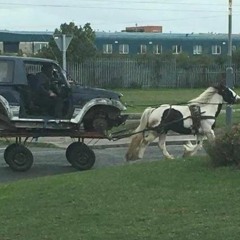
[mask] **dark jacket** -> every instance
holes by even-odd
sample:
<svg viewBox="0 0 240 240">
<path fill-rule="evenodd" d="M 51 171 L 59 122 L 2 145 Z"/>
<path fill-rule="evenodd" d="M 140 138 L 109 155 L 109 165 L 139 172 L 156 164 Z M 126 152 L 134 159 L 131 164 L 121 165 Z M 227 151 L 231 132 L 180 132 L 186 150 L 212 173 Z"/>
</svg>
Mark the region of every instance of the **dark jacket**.
<svg viewBox="0 0 240 240">
<path fill-rule="evenodd" d="M 37 82 L 37 85 L 38 93 L 43 96 L 49 96 L 50 86 L 50 81 L 51 81 L 49 77 L 45 74 L 42 72 L 40 72 L 36 74 L 38 84 Z"/>
</svg>

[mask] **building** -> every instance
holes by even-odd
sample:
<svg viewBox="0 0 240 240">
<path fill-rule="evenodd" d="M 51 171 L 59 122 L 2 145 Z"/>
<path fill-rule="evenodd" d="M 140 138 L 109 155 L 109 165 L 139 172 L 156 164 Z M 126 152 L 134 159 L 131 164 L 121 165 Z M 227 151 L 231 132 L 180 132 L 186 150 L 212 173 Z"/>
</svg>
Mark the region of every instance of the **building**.
<svg viewBox="0 0 240 240">
<path fill-rule="evenodd" d="M 185 53 L 189 55 L 199 55 L 203 54 L 208 55 L 227 55 L 228 49 L 228 34 L 202 33 L 172 33 L 152 32 L 154 28 L 153 27 L 151 32 L 141 32 L 139 27 L 139 32 L 133 31 L 131 26 L 129 31 L 119 32 L 95 32 L 96 37 L 95 44 L 98 53 L 106 55 L 127 55 L 150 54 L 160 54 L 169 53 L 176 54 Z M 53 36 L 53 32 L 39 32 L 17 31 L 0 31 L 0 52 L 6 54 L 16 54 L 21 52 L 27 55 L 33 55 L 46 46 L 47 46 L 50 40 Z M 232 50 L 235 51 L 240 49 L 240 34 L 232 34 Z M 152 26 L 147 26 L 149 31 Z"/>
<path fill-rule="evenodd" d="M 199 55 L 203 54 L 210 55 L 227 55 L 228 49 L 228 34 L 199 33 L 192 33 L 188 34 L 182 33 L 163 33 L 141 32 L 96 32 L 96 46 L 99 52 L 103 54 L 113 54 L 126 55 L 149 54 L 160 54 L 167 53 L 178 54 L 185 53 L 189 55 Z M 233 51 L 240 49 L 240 34 L 233 34 L 232 39 Z"/>
<path fill-rule="evenodd" d="M 48 43 L 52 37 L 53 36 L 53 32 L 41 32 L 19 31 L 11 31 L 4 30 L 0 31 L 0 49 L 1 53 L 8 54 L 15 54 L 20 52 L 21 51 L 26 54 L 34 54 L 38 52 L 39 50 L 48 45 Z"/>
<path fill-rule="evenodd" d="M 159 32 L 157 33 L 162 33 L 162 26 L 137 26 L 137 25 L 133 27 L 126 27 L 126 29 L 121 32 L 148 32 L 155 33 Z"/>
</svg>

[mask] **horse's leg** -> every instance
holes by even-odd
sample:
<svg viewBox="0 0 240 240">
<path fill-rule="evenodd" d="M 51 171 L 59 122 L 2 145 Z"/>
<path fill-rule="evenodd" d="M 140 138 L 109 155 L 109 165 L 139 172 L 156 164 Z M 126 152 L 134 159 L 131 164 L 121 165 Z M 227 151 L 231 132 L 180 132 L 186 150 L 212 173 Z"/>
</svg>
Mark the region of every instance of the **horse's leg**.
<svg viewBox="0 0 240 240">
<path fill-rule="evenodd" d="M 193 152 L 195 149 L 197 145 L 197 136 L 196 138 L 196 143 L 195 144 L 191 144 L 193 143 L 189 140 L 187 143 L 183 145 L 184 147 L 184 156 L 189 156 L 191 152 Z"/>
<path fill-rule="evenodd" d="M 189 144 L 184 145 L 185 150 L 184 151 L 183 157 L 193 156 L 200 148 L 201 150 L 203 139 L 204 139 L 204 135 L 202 135 L 198 134 L 197 136 L 196 143 L 195 145 L 191 144 L 187 143 Z"/>
<path fill-rule="evenodd" d="M 144 153 L 148 145 L 156 139 L 157 135 L 155 132 L 151 131 L 148 131 L 144 133 L 143 140 L 141 142 L 140 148 L 138 156 L 139 158 L 143 158 Z"/>
<path fill-rule="evenodd" d="M 210 131 L 205 133 L 205 134 L 207 138 L 210 143 L 214 141 L 215 139 L 215 134 L 213 130 Z"/>
<path fill-rule="evenodd" d="M 211 129 L 210 131 L 206 132 L 203 133 L 205 134 L 198 134 L 197 137 L 196 141 L 196 145 L 191 145 L 193 144 L 189 143 L 185 145 L 184 144 L 185 150 L 183 155 L 184 157 L 188 156 L 192 156 L 202 147 L 202 143 L 204 138 L 204 136 L 206 136 L 209 142 L 212 143 L 215 139 L 215 135 L 213 130 Z"/>
<path fill-rule="evenodd" d="M 160 134 L 159 136 L 159 140 L 158 145 L 162 152 L 165 158 L 170 159 L 174 159 L 174 157 L 168 153 L 167 149 L 166 148 L 166 134 Z"/>
</svg>

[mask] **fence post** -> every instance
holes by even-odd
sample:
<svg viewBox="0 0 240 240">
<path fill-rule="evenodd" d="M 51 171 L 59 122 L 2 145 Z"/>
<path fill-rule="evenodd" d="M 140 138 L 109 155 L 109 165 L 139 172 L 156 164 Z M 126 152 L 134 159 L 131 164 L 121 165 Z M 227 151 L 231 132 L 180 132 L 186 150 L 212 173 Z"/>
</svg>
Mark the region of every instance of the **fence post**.
<svg viewBox="0 0 240 240">
<path fill-rule="evenodd" d="M 226 72 L 226 83 L 227 87 L 231 88 L 232 89 L 234 85 L 234 79 L 233 68 L 231 67 L 227 67 Z M 226 110 L 226 122 L 227 126 L 231 126 L 232 124 L 232 107 L 231 105 L 227 105 Z"/>
<path fill-rule="evenodd" d="M 232 90 L 233 86 L 233 78 L 234 78 L 233 74 L 232 61 L 232 0 L 229 0 L 229 4 L 228 23 L 228 55 L 227 53 L 228 59 L 228 66 L 226 70 L 226 83 L 227 87 L 231 88 Z M 227 105 L 226 112 L 226 123 L 228 127 L 231 127 L 232 123 L 232 107 L 229 105 Z"/>
</svg>

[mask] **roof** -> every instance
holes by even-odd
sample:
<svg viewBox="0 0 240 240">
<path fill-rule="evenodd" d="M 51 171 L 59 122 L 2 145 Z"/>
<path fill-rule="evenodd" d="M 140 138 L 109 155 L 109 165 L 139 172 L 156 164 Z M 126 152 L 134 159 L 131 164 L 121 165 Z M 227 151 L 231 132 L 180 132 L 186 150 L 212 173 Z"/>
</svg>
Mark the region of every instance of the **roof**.
<svg viewBox="0 0 240 240">
<path fill-rule="evenodd" d="M 25 31 L 14 31 L 0 30 L 0 41 L 3 42 L 49 42 L 53 35 L 53 32 L 49 32 L 45 31 L 46 32 Z"/>
<path fill-rule="evenodd" d="M 56 63 L 56 61 L 51 59 L 41 58 L 34 57 L 30 57 L 14 56 L 10 56 L 0 55 L 0 61 L 1 59 L 8 60 L 17 60 L 36 62 L 47 62 Z"/>
<path fill-rule="evenodd" d="M 218 40 L 227 41 L 228 39 L 228 34 L 224 34 L 204 33 L 158 33 L 138 32 L 96 32 L 96 39 L 100 38 L 111 39 L 139 39 L 139 38 L 143 39 L 143 38 L 151 40 L 158 39 L 170 39 L 195 40 Z M 240 34 L 232 34 L 232 40 L 236 39 L 240 40 Z"/>
<path fill-rule="evenodd" d="M 138 39 L 155 40 L 153 39 L 159 40 L 159 39 L 184 40 L 213 40 L 228 41 L 228 34 L 220 33 L 175 33 L 143 32 L 95 32 L 96 36 L 96 39 L 108 39 L 117 40 L 122 39 L 122 40 L 126 39 L 127 40 L 131 39 L 135 40 Z M 0 30 L 0 42 L 48 42 L 53 36 L 54 32 L 42 31 L 16 31 Z M 232 40 L 240 40 L 240 34 L 232 34 Z"/>
</svg>

